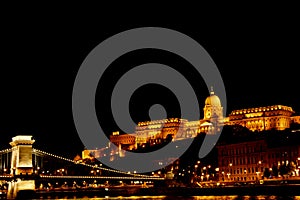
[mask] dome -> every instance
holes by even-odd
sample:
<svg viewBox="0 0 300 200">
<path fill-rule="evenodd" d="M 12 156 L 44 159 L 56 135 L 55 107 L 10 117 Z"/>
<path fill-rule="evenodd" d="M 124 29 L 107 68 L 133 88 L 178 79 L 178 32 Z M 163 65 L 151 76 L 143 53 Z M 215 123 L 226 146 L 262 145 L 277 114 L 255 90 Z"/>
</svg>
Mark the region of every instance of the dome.
<svg viewBox="0 0 300 200">
<path fill-rule="evenodd" d="M 221 102 L 218 96 L 214 94 L 213 90 L 212 90 L 209 97 L 207 97 L 205 101 L 205 105 L 216 106 L 221 106 Z"/>
</svg>

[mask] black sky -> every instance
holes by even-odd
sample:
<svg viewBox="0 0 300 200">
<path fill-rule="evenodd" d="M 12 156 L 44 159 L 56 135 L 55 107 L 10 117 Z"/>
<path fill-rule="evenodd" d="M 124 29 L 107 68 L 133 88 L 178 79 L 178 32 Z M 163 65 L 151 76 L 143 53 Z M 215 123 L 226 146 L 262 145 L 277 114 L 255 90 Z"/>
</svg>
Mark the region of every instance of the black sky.
<svg viewBox="0 0 300 200">
<path fill-rule="evenodd" d="M 64 17 L 51 17 L 40 15 L 21 15 L 13 19 L 9 18 L 2 23 L 1 50 L 1 115 L 0 132 L 2 149 L 8 146 L 11 137 L 20 134 L 31 134 L 36 138 L 36 147 L 51 152 L 71 156 L 80 152 L 83 148 L 75 129 L 72 114 L 72 90 L 77 71 L 88 53 L 103 40 L 115 34 L 132 28 L 148 26 L 156 26 L 174 29 L 191 37 L 200 43 L 212 57 L 220 71 L 223 78 L 227 94 L 227 113 L 234 109 L 280 104 L 292 106 L 296 112 L 300 113 L 299 94 L 299 32 L 298 27 L 299 21 L 291 16 L 248 19 L 231 20 L 213 23 L 203 20 L 170 21 L 164 22 L 157 20 L 122 22 L 103 23 L 103 19 L 94 18 L 93 23 L 89 20 L 79 20 L 70 16 Z M 168 98 L 173 99 L 172 93 L 160 99 L 152 99 L 143 95 L 149 92 L 149 87 L 136 93 L 130 109 L 135 120 L 147 118 L 147 108 L 153 103 L 165 103 L 164 99 Z M 155 60 L 167 63 L 171 66 L 181 62 L 175 59 L 169 60 L 167 55 L 157 58 L 157 52 L 139 53 L 135 61 L 134 54 L 124 60 L 128 65 L 150 60 Z M 202 111 L 204 101 L 208 91 L 202 89 L 199 93 L 200 110 Z M 108 120 L 105 129 L 113 131 L 117 128 Z M 113 76 L 118 73 L 115 68 L 108 76 Z M 199 85 L 194 87 L 203 89 L 199 79 Z M 191 75 L 191 82 L 198 83 Z M 165 90 L 161 88 L 160 95 L 164 94 Z M 97 111 L 102 114 L 101 109 L 101 105 Z M 171 109 L 171 115 L 177 112 Z M 123 64 L 119 61 L 118 67 Z"/>
</svg>

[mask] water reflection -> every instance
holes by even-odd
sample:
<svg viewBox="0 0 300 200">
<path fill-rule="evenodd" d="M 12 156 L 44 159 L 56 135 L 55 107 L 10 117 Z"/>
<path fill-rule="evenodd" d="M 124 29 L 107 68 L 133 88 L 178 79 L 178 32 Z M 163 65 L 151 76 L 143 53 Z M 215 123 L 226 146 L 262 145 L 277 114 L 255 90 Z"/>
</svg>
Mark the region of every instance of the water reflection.
<svg viewBox="0 0 300 200">
<path fill-rule="evenodd" d="M 100 198 L 96 197 L 92 198 L 88 197 L 79 198 L 73 197 L 60 198 L 56 198 L 54 199 L 61 200 L 66 200 L 70 199 L 77 200 L 154 200 L 152 199 L 159 200 L 187 200 L 300 200 L 300 196 L 291 197 L 283 196 L 285 197 L 273 196 L 198 196 L 190 197 L 170 196 L 139 196 L 123 197 L 119 196 L 121 197 L 102 197 Z"/>
</svg>

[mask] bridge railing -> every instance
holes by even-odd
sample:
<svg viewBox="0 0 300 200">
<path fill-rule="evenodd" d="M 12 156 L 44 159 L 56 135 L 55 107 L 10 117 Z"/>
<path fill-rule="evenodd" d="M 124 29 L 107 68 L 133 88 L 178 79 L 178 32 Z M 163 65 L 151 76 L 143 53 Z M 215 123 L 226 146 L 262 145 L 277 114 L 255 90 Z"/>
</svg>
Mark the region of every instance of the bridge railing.
<svg viewBox="0 0 300 200">
<path fill-rule="evenodd" d="M 0 150 L 0 155 L 5 154 L 11 152 L 12 152 L 12 148 L 7 148 L 9 149 Z"/>
<path fill-rule="evenodd" d="M 62 160 L 73 163 L 74 164 L 78 165 L 83 165 L 91 168 L 96 169 L 107 171 L 119 174 L 121 174 L 129 176 L 137 177 L 152 178 L 158 178 L 158 177 L 146 175 L 135 173 L 126 172 L 118 170 L 106 168 L 104 167 L 92 165 L 76 161 L 75 161 L 71 159 L 60 156 L 50 153 L 41 150 L 35 149 L 33 147 L 33 154 L 40 155 L 45 155 L 49 156 Z"/>
</svg>

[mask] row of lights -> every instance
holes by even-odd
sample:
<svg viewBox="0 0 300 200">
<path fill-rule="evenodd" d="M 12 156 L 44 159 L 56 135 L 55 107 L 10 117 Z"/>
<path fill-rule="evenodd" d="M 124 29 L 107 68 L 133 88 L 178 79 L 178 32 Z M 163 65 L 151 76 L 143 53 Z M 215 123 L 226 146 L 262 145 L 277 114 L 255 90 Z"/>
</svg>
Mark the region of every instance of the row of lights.
<svg viewBox="0 0 300 200">
<path fill-rule="evenodd" d="M 5 149 L 0 151 L 0 155 L 2 153 L 7 153 L 12 151 L 12 148 L 8 148 L 10 149 Z"/>
<path fill-rule="evenodd" d="M 300 166 L 297 162 L 298 166 L 298 169 L 295 169 L 296 174 L 293 176 L 297 175 L 295 176 L 299 176 L 299 170 L 300 172 L 299 168 L 300 170 Z M 228 172 L 226 175 L 228 176 L 228 179 L 230 179 L 231 173 Z M 256 171 L 255 173 L 256 173 L 258 177 L 260 173 L 261 173 L 263 172 Z M 261 165 L 262 163 L 262 161 L 261 160 L 256 164 Z M 232 163 L 229 163 L 229 167 L 232 167 Z M 216 168 L 215 171 L 218 172 L 219 170 L 219 168 Z M 300 157 L 297 158 L 298 162 L 300 161 Z M 269 167 L 269 171 L 271 171 L 274 169 L 270 168 Z M 225 173 L 224 171 L 223 171 L 222 172 L 223 177 Z M 244 173 L 247 173 L 247 170 L 244 170 Z M 278 161 L 278 166 L 280 166 L 280 164 Z M 285 162 L 288 163 L 288 160 Z M 282 162 L 284 162 L 283 160 Z M 280 175 L 279 176 L 280 178 Z"/>
<path fill-rule="evenodd" d="M 139 121 L 138 126 L 142 126 L 156 124 L 161 123 L 176 122 L 180 122 L 184 119 L 176 118 L 168 118 L 170 119 L 156 120 L 150 121 L 140 122 Z"/>
<path fill-rule="evenodd" d="M 49 153 L 47 153 L 47 152 L 35 149 L 33 149 L 34 151 L 39 152 L 43 154 L 44 154 L 57 158 L 68 161 L 73 163 L 78 164 L 78 162 L 73 160 L 69 159 L 59 156 Z M 92 168 L 95 168 L 108 171 L 117 173 L 128 174 L 128 173 L 122 171 L 110 169 L 105 168 L 91 165 L 83 163 L 79 163 L 81 164 Z M 153 176 L 151 176 L 136 174 L 136 172 L 135 170 L 134 176 L 144 177 L 148 177 L 150 178 Z M 99 165 L 102 166 L 102 164 Z"/>
<path fill-rule="evenodd" d="M 290 107 L 278 105 L 278 106 L 265 107 L 261 107 L 253 109 L 254 108 L 250 109 L 237 111 L 233 111 L 232 113 L 233 115 L 238 114 L 243 114 L 244 112 L 244 115 L 247 111 L 247 113 L 254 112 L 269 111 L 269 110 L 273 111 L 274 110 L 281 109 L 285 110 L 292 111 L 292 108 Z"/>
<path fill-rule="evenodd" d="M 109 169 L 101 167 L 96 166 L 98 165 L 95 166 L 83 163 L 80 164 L 93 168 L 104 170 L 117 173 L 126 174 L 131 174 L 131 172 L 125 172 L 117 170 Z M 151 178 L 152 176 L 143 175 L 139 174 L 135 174 L 138 172 L 134 171 L 133 173 L 135 173 L 132 175 L 142 177 L 147 177 Z"/>
<path fill-rule="evenodd" d="M 47 153 L 47 152 L 36 149 L 33 149 L 33 151 L 47 155 L 57 158 L 67 161 L 71 162 L 75 162 L 73 160 L 59 156 L 49 153 Z"/>
<path fill-rule="evenodd" d="M 42 175 L 39 177 L 44 178 L 72 178 L 85 179 L 83 178 L 90 179 L 128 179 L 133 180 L 137 178 L 135 177 L 107 177 L 101 176 L 97 177 L 93 176 L 54 176 Z M 145 180 L 164 180 L 164 178 L 156 177 L 143 177 L 138 179 Z"/>
<path fill-rule="evenodd" d="M 9 178 L 13 176 L 10 175 L 0 175 L 1 178 Z"/>
</svg>

